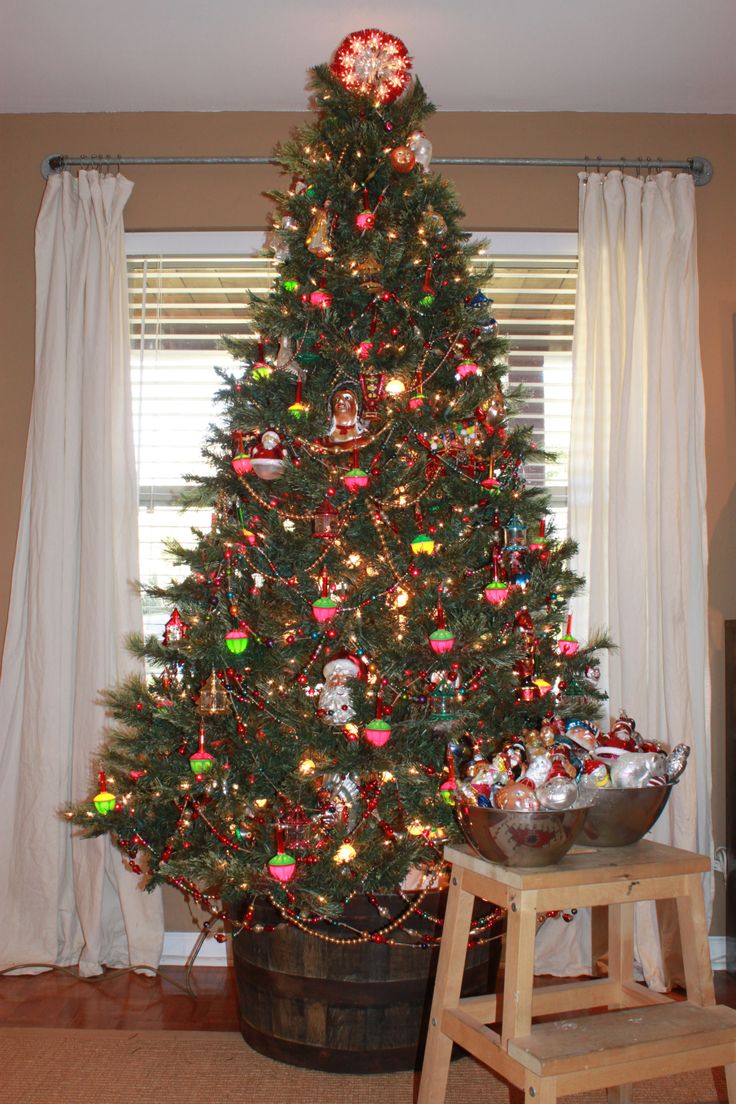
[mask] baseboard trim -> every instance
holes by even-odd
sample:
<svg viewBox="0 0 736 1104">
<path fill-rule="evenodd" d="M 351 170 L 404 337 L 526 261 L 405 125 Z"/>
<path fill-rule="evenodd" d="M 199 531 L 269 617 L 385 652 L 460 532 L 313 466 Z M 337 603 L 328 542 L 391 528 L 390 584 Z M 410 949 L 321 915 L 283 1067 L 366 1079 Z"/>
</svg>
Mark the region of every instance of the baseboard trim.
<svg viewBox="0 0 736 1104">
<path fill-rule="evenodd" d="M 166 931 L 164 935 L 163 951 L 161 961 L 161 965 L 185 965 L 195 946 L 199 937 L 197 932 L 170 932 Z M 220 967 L 228 965 L 228 956 L 229 940 L 223 943 L 218 942 L 210 935 L 204 942 L 197 955 L 195 962 L 196 966 L 207 966 Z"/>
<path fill-rule="evenodd" d="M 194 932 L 165 932 L 161 965 L 185 965 L 198 939 L 198 934 Z M 229 941 L 220 944 L 213 937 L 207 937 L 194 962 L 198 966 L 213 966 L 218 967 L 227 966 L 229 959 Z M 726 936 L 709 936 L 710 956 L 713 970 L 726 970 Z"/>
</svg>

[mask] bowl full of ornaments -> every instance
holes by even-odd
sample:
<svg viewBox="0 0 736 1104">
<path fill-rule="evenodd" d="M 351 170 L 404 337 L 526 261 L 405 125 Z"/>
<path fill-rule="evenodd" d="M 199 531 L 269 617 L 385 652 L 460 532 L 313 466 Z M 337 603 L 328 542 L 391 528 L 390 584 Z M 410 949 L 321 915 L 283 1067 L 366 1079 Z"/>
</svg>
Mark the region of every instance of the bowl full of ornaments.
<svg viewBox="0 0 736 1104">
<path fill-rule="evenodd" d="M 588 721 L 548 718 L 536 729 L 526 729 L 521 736 L 509 739 L 488 759 L 477 753 L 458 773 L 456 788 L 456 812 L 465 838 L 481 856 L 503 865 L 544 866 L 559 862 L 575 841 L 597 847 L 621 847 L 638 841 L 654 825 L 687 763 L 689 748 L 682 743 L 670 751 L 659 743 L 642 739 L 632 719 L 622 714 L 606 734 Z"/>
</svg>

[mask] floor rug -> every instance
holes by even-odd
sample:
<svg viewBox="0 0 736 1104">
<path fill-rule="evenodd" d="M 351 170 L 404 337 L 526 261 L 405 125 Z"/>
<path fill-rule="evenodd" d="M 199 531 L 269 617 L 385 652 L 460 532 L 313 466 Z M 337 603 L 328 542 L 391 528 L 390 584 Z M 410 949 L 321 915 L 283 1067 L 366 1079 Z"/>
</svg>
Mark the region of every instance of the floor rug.
<svg viewBox="0 0 736 1104">
<path fill-rule="evenodd" d="M 180 1031 L 71 1030 L 67 1029 L 0 1028 L 0 1104 L 413 1104 L 416 1098 L 418 1077 L 410 1072 L 361 1076 L 323 1073 L 278 1063 L 253 1052 L 236 1033 Z M 714 1104 L 727 1101 L 723 1071 L 704 1071 L 638 1083 L 633 1089 L 633 1104 Z M 468 1056 L 452 1064 L 445 1104 L 509 1104 L 509 1087 Z M 560 1098 L 567 1104 L 606 1104 L 604 1090 Z"/>
</svg>

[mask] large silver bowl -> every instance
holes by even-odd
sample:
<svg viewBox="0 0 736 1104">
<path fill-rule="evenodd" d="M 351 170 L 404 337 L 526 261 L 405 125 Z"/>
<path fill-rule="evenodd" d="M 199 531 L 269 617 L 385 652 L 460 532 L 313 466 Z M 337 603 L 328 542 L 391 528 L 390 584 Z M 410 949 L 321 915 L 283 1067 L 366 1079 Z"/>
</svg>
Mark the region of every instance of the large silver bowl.
<svg viewBox="0 0 736 1104">
<path fill-rule="evenodd" d="M 674 784 L 670 783 L 662 786 L 650 786 L 641 788 L 621 789 L 606 787 L 591 793 L 593 803 L 583 826 L 579 842 L 596 847 L 622 847 L 637 842 L 651 829 L 664 809 Z"/>
<path fill-rule="evenodd" d="M 541 867 L 557 863 L 567 852 L 580 834 L 589 811 L 588 805 L 562 811 L 546 811 L 524 812 L 474 806 L 460 801 L 457 805 L 458 820 L 467 841 L 482 857 L 504 866 Z"/>
</svg>

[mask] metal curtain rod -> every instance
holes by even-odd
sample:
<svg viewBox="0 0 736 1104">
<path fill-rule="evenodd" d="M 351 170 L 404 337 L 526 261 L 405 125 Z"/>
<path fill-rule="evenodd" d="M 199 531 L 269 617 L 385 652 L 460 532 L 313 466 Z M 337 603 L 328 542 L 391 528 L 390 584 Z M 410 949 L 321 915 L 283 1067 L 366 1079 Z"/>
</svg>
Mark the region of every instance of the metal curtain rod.
<svg viewBox="0 0 736 1104">
<path fill-rule="evenodd" d="M 531 167 L 576 167 L 594 171 L 611 168 L 641 170 L 651 172 L 666 169 L 677 169 L 691 174 L 697 187 L 709 184 L 713 174 L 712 162 L 703 157 L 692 157 L 681 161 L 654 159 L 605 159 L 598 157 L 560 158 L 450 157 L 437 157 L 431 162 L 435 165 L 461 165 Z M 273 157 L 256 156 L 188 157 L 146 157 L 81 155 L 77 156 L 54 154 L 46 157 L 41 164 L 42 176 L 47 179 L 52 173 L 71 167 L 93 168 L 116 167 L 124 165 L 246 165 L 279 164 Z"/>
</svg>

